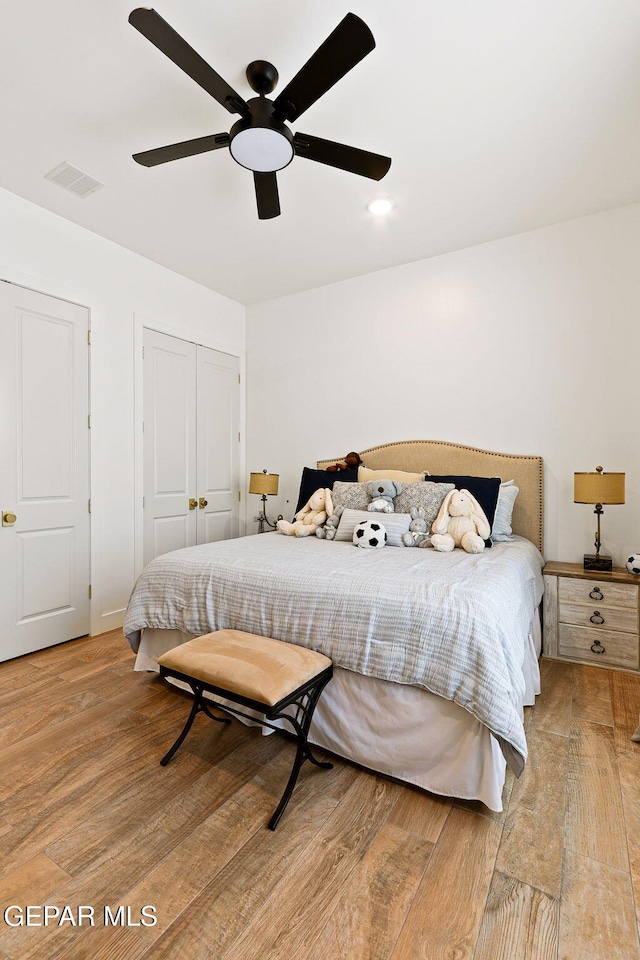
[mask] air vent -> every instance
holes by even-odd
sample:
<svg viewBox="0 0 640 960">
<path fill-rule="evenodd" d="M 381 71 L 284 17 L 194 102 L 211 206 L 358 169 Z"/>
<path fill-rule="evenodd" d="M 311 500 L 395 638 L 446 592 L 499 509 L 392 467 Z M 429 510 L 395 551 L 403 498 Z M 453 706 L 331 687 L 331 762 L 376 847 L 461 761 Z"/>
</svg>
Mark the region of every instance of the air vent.
<svg viewBox="0 0 640 960">
<path fill-rule="evenodd" d="M 100 188 L 105 184 L 88 175 L 78 168 L 65 161 L 53 170 L 46 174 L 45 178 L 61 186 L 82 198 L 86 197 Z"/>
</svg>

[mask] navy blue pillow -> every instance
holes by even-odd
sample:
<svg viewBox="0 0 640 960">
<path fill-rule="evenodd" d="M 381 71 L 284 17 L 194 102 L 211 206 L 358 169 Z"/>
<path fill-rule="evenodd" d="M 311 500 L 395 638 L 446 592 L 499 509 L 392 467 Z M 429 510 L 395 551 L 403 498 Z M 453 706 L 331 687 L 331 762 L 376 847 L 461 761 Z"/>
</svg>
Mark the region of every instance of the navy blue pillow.
<svg viewBox="0 0 640 960">
<path fill-rule="evenodd" d="M 295 513 L 302 509 L 315 491 L 321 488 L 326 488 L 333 489 L 333 486 L 336 481 L 348 482 L 357 482 L 358 471 L 357 468 L 338 471 L 329 471 L 304 467 L 302 475 L 298 500 Z"/>
<path fill-rule="evenodd" d="M 482 508 L 491 527 L 493 527 L 499 491 L 502 478 L 487 478 L 457 475 L 429 475 L 424 480 L 435 482 L 447 482 L 455 484 L 456 489 L 467 489 L 475 498 Z M 485 541 L 485 547 L 491 547 L 492 543 L 490 538 Z"/>
</svg>

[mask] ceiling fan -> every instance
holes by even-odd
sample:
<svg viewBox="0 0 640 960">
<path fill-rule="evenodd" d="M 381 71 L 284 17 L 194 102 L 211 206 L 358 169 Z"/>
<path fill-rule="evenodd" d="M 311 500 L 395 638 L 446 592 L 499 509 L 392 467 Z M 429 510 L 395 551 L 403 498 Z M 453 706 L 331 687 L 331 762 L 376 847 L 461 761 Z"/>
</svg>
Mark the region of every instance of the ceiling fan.
<svg viewBox="0 0 640 960">
<path fill-rule="evenodd" d="M 288 124 L 294 122 L 312 105 L 375 47 L 373 35 L 365 23 L 349 12 L 300 70 L 273 101 L 268 98 L 278 82 L 278 72 L 271 63 L 261 60 L 251 62 L 245 71 L 249 84 L 257 96 L 246 101 L 152 8 L 135 8 L 127 19 L 135 28 L 231 113 L 241 115 L 229 132 L 205 136 L 134 154 L 134 161 L 148 167 L 186 157 L 227 147 L 237 163 L 253 172 L 259 220 L 280 216 L 280 208 L 276 172 L 287 166 L 296 155 L 375 180 L 383 179 L 391 164 L 390 158 L 353 147 L 301 133 L 293 133 Z"/>
</svg>

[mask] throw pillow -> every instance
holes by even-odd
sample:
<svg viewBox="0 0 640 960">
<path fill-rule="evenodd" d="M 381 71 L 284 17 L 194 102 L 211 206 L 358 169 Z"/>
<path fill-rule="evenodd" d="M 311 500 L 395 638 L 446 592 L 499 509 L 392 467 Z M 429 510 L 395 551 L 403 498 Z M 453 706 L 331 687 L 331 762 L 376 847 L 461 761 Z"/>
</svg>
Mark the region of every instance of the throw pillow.
<svg viewBox="0 0 640 960">
<path fill-rule="evenodd" d="M 376 519 L 383 523 L 387 533 L 387 545 L 403 547 L 402 535 L 408 531 L 411 518 L 409 514 L 394 513 L 377 515 L 365 510 L 356 510 L 346 508 L 341 516 L 334 540 L 347 541 L 352 542 L 354 529 L 360 521 Z"/>
<path fill-rule="evenodd" d="M 410 514 L 413 508 L 422 508 L 425 512 L 425 520 L 429 531 L 438 513 L 446 494 L 456 486 L 452 483 L 443 483 L 430 481 L 425 481 L 409 483 L 402 483 L 402 491 L 394 500 L 394 509 L 396 513 Z"/>
</svg>

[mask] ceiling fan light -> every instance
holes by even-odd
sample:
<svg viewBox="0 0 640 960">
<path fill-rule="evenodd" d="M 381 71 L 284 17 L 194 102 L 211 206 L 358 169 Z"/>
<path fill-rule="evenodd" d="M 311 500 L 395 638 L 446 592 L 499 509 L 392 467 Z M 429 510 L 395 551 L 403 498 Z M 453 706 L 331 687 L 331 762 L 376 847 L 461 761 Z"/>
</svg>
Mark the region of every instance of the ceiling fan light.
<svg viewBox="0 0 640 960">
<path fill-rule="evenodd" d="M 394 202 L 389 198 L 380 197 L 373 200 L 367 205 L 367 209 L 372 215 L 377 217 L 386 215 L 391 212 L 394 206 Z"/>
<path fill-rule="evenodd" d="M 230 145 L 230 152 L 236 162 L 248 169 L 258 172 L 275 172 L 287 166 L 293 158 L 294 152 L 292 142 L 279 131 L 262 127 L 249 127 L 238 132 L 233 138 Z"/>
</svg>

